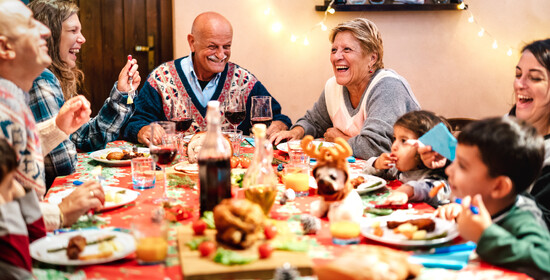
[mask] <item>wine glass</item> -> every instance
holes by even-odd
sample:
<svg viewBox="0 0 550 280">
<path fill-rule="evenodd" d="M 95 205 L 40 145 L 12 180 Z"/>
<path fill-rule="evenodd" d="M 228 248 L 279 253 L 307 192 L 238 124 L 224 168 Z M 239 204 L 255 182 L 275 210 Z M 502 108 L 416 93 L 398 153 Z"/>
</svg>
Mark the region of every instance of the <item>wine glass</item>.
<svg viewBox="0 0 550 280">
<path fill-rule="evenodd" d="M 193 120 L 191 113 L 191 101 L 189 97 L 178 98 L 178 101 L 174 101 L 174 98 L 171 99 L 170 115 L 170 121 L 175 122 L 175 129 L 177 133 L 177 152 L 179 155 L 179 161 L 184 161 L 184 143 L 185 135 L 188 130 L 192 124 Z"/>
<path fill-rule="evenodd" d="M 264 123 L 268 127 L 270 126 L 273 118 L 273 116 L 271 104 L 272 100 L 271 96 L 252 96 L 251 113 L 251 125 L 253 126 L 257 123 Z"/>
<path fill-rule="evenodd" d="M 174 122 L 176 126 L 175 129 L 178 134 L 182 134 L 186 132 L 190 127 L 193 121 L 191 114 L 191 101 L 189 97 L 182 97 L 178 101 L 174 101 L 174 99 L 171 99 L 170 117 L 170 121 Z"/>
<path fill-rule="evenodd" d="M 165 168 L 173 161 L 177 153 L 177 149 L 175 127 L 175 123 L 171 121 L 158 121 L 150 123 L 151 131 L 151 140 L 149 146 L 151 156 L 157 165 L 161 167 L 163 174 L 164 183 L 163 197 L 154 201 L 154 203 L 170 202 L 174 200 L 167 197 L 167 181 Z"/>
<path fill-rule="evenodd" d="M 245 101 L 244 95 L 241 90 L 235 89 L 230 92 L 227 99 L 224 101 L 223 106 L 224 116 L 231 124 L 232 131 L 235 131 L 240 123 L 244 120 L 246 116 Z"/>
</svg>

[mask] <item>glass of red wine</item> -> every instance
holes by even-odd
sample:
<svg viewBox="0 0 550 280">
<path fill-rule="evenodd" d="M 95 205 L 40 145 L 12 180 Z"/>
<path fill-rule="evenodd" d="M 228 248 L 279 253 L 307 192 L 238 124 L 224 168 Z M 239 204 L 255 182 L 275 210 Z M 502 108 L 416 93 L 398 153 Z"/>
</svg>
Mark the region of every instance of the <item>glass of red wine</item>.
<svg viewBox="0 0 550 280">
<path fill-rule="evenodd" d="M 191 127 L 193 120 L 191 112 L 191 101 L 189 97 L 176 99 L 171 99 L 170 117 L 170 121 L 175 122 L 175 130 L 177 134 L 177 151 L 179 155 L 179 160 L 184 162 L 184 143 L 185 135 L 189 128 Z"/>
<path fill-rule="evenodd" d="M 164 186 L 163 197 L 154 201 L 154 203 L 160 203 L 168 201 L 169 202 L 176 199 L 171 199 L 167 197 L 167 181 L 165 168 L 171 164 L 177 153 L 177 136 L 175 132 L 176 123 L 170 121 L 158 121 L 150 124 L 151 130 L 151 138 L 149 148 L 151 156 L 157 165 L 161 167 L 163 174 L 163 188 Z"/>
<path fill-rule="evenodd" d="M 271 96 L 252 96 L 251 113 L 251 125 L 253 126 L 257 123 L 264 123 L 268 127 L 270 126 L 273 118 L 272 108 L 271 106 L 272 100 Z"/>
<path fill-rule="evenodd" d="M 175 129 L 178 134 L 186 132 L 190 127 L 192 125 L 193 119 L 191 115 L 191 101 L 189 97 L 184 97 L 177 100 L 171 99 L 171 103 L 170 120 L 174 122 L 176 125 Z"/>
<path fill-rule="evenodd" d="M 238 89 L 230 91 L 227 99 L 223 103 L 223 109 L 225 118 L 231 123 L 232 130 L 235 131 L 240 123 L 245 119 L 246 115 L 245 102 L 244 93 Z"/>
</svg>

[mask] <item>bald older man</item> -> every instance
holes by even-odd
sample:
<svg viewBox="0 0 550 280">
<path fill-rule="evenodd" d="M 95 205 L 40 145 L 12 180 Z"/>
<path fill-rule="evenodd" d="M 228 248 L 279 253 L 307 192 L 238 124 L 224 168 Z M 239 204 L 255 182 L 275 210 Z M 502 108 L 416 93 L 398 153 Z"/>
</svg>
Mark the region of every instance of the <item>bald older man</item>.
<svg viewBox="0 0 550 280">
<path fill-rule="evenodd" d="M 244 93 L 246 98 L 246 116 L 244 121 L 237 127 L 248 135 L 251 127 L 250 118 L 251 96 L 271 96 L 267 90 L 252 73 L 236 64 L 229 62 L 231 50 L 233 31 L 230 22 L 220 14 L 213 12 L 206 12 L 197 16 L 193 23 L 191 33 L 187 37 L 191 52 L 188 56 L 164 63 L 155 69 L 149 76 L 140 93 L 140 97 L 135 104 L 135 113 L 129 122 L 123 134 L 124 138 L 133 142 L 148 144 L 151 136 L 149 124 L 154 121 L 169 120 L 172 106 L 181 106 L 181 101 L 189 97 L 192 102 L 191 110 L 193 121 L 190 132 L 204 131 L 206 127 L 206 110 L 207 102 L 211 100 L 217 100 L 221 102 L 228 99 L 229 91 L 238 90 Z M 273 121 L 267 131 L 268 135 L 279 131 L 286 130 L 291 126 L 291 120 L 281 113 L 281 105 L 273 98 L 272 103 Z M 229 126 L 228 120 L 224 120 L 224 126 Z"/>
<path fill-rule="evenodd" d="M 45 224 L 38 200 L 45 193 L 43 155 L 48 152 L 89 119 L 91 111 L 87 100 L 82 97 L 71 99 L 61 109 L 57 117 L 48 122 L 37 125 L 27 103 L 28 97 L 27 91 L 31 88 L 33 81 L 51 62 L 46 41 L 50 34 L 50 30 L 32 17 L 32 13 L 20 0 L 0 0 L 0 138 L 6 139 L 16 153 L 18 166 L 12 184 L 2 185 L 0 192 L 0 263 L 0 279 L 26 279 L 31 277 L 31 260 L 28 248 L 30 242 L 45 235 Z M 83 207 L 75 200 L 70 201 L 77 206 L 66 207 L 66 214 L 79 212 L 74 209 Z M 62 216 L 57 205 L 50 205 L 58 222 Z"/>
</svg>

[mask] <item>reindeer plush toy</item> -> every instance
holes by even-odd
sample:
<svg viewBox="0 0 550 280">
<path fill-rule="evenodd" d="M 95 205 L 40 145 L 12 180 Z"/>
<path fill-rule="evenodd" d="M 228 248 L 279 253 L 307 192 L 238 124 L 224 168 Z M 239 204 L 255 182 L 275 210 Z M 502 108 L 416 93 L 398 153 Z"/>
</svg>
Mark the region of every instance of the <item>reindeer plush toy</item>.
<svg viewBox="0 0 550 280">
<path fill-rule="evenodd" d="M 314 138 L 308 135 L 302 139 L 301 145 L 305 153 L 317 160 L 317 164 L 313 171 L 313 175 L 316 180 L 318 188 L 318 193 L 322 198 L 311 203 L 311 214 L 318 217 L 322 217 L 326 215 L 330 221 L 350 220 L 359 223 L 363 213 L 363 205 L 360 197 L 349 181 L 347 158 L 352 155 L 352 150 L 348 143 L 342 138 L 336 138 L 334 147 L 321 147 L 318 149 L 314 145 L 310 145 Z"/>
</svg>

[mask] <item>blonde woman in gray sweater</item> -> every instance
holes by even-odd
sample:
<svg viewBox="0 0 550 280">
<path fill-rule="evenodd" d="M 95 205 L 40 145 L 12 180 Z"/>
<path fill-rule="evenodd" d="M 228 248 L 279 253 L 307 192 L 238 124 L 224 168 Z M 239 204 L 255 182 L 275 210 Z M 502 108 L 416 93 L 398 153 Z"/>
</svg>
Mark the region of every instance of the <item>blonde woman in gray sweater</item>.
<svg viewBox="0 0 550 280">
<path fill-rule="evenodd" d="M 340 24 L 332 30 L 330 37 L 332 44 L 330 59 L 333 67 L 334 76 L 327 81 L 323 92 L 313 107 L 306 112 L 289 131 L 282 131 L 271 136 L 270 140 L 276 144 L 282 141 L 300 139 L 307 135 L 311 135 L 316 138 L 323 137 L 327 141 L 333 141 L 337 136 L 346 139 L 352 148 L 354 156 L 366 159 L 390 151 L 393 139 L 393 125 L 400 116 L 411 111 L 419 110 L 420 106 L 406 80 L 392 70 L 384 69 L 383 58 L 383 45 L 381 36 L 375 24 L 365 18 L 359 18 Z"/>
</svg>

